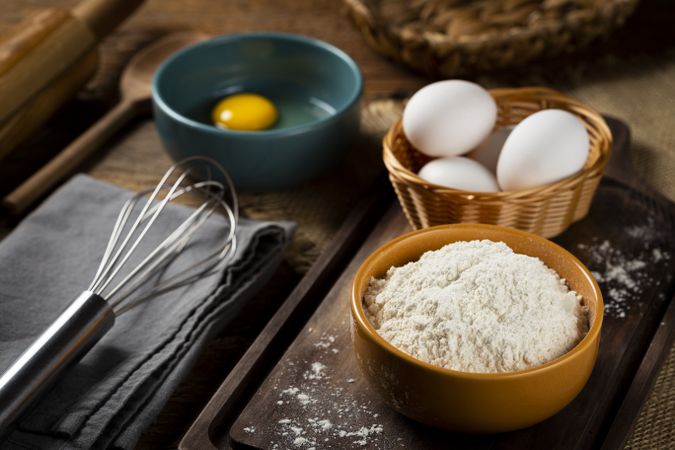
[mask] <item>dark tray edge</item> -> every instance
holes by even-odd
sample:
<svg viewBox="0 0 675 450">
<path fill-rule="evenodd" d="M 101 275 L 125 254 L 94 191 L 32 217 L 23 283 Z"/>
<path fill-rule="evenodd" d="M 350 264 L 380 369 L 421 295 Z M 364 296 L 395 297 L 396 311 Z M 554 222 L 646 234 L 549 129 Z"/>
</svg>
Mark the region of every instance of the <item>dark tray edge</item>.
<svg viewBox="0 0 675 450">
<path fill-rule="evenodd" d="M 304 325 L 324 297 L 325 290 L 329 289 L 392 201 L 393 197 L 387 177 L 382 174 L 346 218 L 338 231 L 316 261 L 291 293 L 216 391 L 183 437 L 178 448 L 182 450 L 213 450 L 221 448 L 221 441 L 214 435 L 215 427 L 222 427 L 235 420 L 247 402 Z"/>
<path fill-rule="evenodd" d="M 671 294 L 671 298 L 663 312 L 658 326 L 654 331 L 646 351 L 628 384 L 625 393 L 607 427 L 605 435 L 597 443 L 602 450 L 623 449 L 634 428 L 636 422 L 642 409 L 648 398 L 657 375 L 663 364 L 670 347 L 675 342 L 675 329 L 672 325 L 675 321 L 675 295 Z M 629 126 L 619 119 L 603 114 L 612 132 L 613 138 L 613 152 L 604 175 L 652 198 L 655 202 L 674 207 L 673 202 L 667 198 L 648 183 L 635 171 L 630 154 L 631 134 Z"/>
</svg>

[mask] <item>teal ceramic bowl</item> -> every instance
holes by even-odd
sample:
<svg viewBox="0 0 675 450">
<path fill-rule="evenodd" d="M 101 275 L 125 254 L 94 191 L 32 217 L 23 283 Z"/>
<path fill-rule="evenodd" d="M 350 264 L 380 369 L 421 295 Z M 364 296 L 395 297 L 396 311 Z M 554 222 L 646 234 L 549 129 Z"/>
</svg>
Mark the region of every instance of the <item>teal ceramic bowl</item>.
<svg viewBox="0 0 675 450">
<path fill-rule="evenodd" d="M 229 173 L 238 188 L 248 190 L 268 190 L 296 185 L 315 177 L 336 163 L 343 156 L 358 133 L 361 95 L 363 82 L 358 66 L 346 53 L 327 43 L 307 37 L 281 33 L 250 33 L 217 37 L 184 49 L 171 56 L 159 67 L 153 79 L 152 93 L 155 122 L 165 148 L 174 160 L 197 155 L 209 157 L 221 163 Z M 233 131 L 219 128 L 210 123 L 210 111 L 220 99 L 239 92 L 252 92 L 266 96 L 275 103 L 279 111 L 279 121 L 275 127 L 262 131 Z"/>
</svg>

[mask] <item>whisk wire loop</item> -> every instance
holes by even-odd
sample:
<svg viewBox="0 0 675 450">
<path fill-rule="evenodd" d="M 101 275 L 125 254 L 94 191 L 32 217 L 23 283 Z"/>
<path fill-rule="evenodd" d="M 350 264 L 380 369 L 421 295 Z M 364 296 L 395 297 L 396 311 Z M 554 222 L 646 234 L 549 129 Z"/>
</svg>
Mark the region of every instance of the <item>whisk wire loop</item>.
<svg viewBox="0 0 675 450">
<path fill-rule="evenodd" d="M 100 295 L 115 277 L 138 247 L 138 246 L 170 200 L 171 196 L 187 176 L 187 171 L 181 174 L 171 187 L 167 196 L 160 201 L 159 206 L 152 215 L 129 249 L 120 260 L 120 255 L 124 252 L 127 245 L 133 237 L 135 232 L 141 224 L 147 211 L 152 205 L 158 194 L 162 190 L 167 179 L 175 170 L 175 166 L 168 170 L 165 174 L 148 199 L 142 209 L 116 253 L 106 271 L 104 271 L 104 276 L 109 272 L 109 276 L 102 278 L 102 285 L 99 281 L 93 291 Z"/>
<path fill-rule="evenodd" d="M 142 284 L 144 279 L 163 263 L 169 264 L 171 256 L 178 254 L 185 244 L 190 238 L 192 234 L 199 226 L 194 224 L 197 218 L 206 209 L 206 204 L 203 204 L 196 210 L 170 234 L 148 255 L 131 271 L 113 288 L 106 295 L 111 298 L 123 287 L 126 286 L 138 275 L 140 279 L 136 284 Z M 132 290 L 134 286 L 127 286 Z M 110 302 L 114 305 L 117 302 Z"/>
<path fill-rule="evenodd" d="M 233 254 L 236 248 L 236 225 L 238 221 L 238 206 L 233 184 L 225 171 L 216 163 L 208 158 L 194 157 L 172 166 L 163 176 L 155 188 L 140 192 L 125 202 L 116 220 L 104 253 L 89 290 L 106 299 L 118 315 L 149 299 L 212 274 Z M 167 205 L 182 196 L 191 193 L 199 193 L 204 199 L 202 204 L 198 207 L 155 246 L 153 250 L 123 275 L 122 270 L 129 262 L 143 240 L 153 227 Z M 162 280 L 164 272 L 191 241 L 195 234 L 217 210 L 222 212 L 227 226 L 223 244 L 200 260 Z M 203 163 L 206 180 L 190 182 L 189 178 L 194 172 L 194 163 Z M 213 169 L 216 169 L 224 183 L 213 178 Z M 160 194 L 164 191 L 168 192 L 160 200 Z M 144 198 L 146 203 L 139 207 Z M 169 182 L 173 176 L 175 181 Z"/>
</svg>

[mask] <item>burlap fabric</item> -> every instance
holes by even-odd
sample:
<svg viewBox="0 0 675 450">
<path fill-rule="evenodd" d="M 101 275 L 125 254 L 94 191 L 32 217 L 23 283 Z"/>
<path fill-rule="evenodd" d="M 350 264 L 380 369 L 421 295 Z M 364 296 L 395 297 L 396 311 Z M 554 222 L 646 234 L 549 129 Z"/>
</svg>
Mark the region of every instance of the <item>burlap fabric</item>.
<svg viewBox="0 0 675 450">
<path fill-rule="evenodd" d="M 672 424 L 675 420 L 675 346 L 673 346 L 656 380 L 650 396 L 643 408 L 639 417 L 635 424 L 633 432 L 626 445 L 626 449 L 634 450 L 643 449 L 662 449 L 671 448 L 675 442 L 675 428 Z"/>
<path fill-rule="evenodd" d="M 600 81 L 598 74 L 588 82 L 574 86 L 567 90 L 569 94 L 603 112 L 620 118 L 631 126 L 632 135 L 632 160 L 639 174 L 661 192 L 675 202 L 675 128 L 672 123 L 675 118 L 675 55 L 665 55 L 662 60 L 644 60 L 611 78 Z"/>
</svg>

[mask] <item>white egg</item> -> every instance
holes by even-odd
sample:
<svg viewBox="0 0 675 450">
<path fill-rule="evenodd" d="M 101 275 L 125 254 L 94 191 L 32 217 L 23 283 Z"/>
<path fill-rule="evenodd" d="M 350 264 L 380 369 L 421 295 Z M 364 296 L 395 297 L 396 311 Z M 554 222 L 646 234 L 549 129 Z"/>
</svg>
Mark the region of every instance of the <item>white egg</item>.
<svg viewBox="0 0 675 450">
<path fill-rule="evenodd" d="M 500 190 L 493 174 L 486 168 L 479 163 L 471 159 L 458 156 L 435 159 L 429 162 L 419 171 L 419 176 L 429 182 L 450 188 L 474 192 L 496 192 Z"/>
<path fill-rule="evenodd" d="M 402 125 L 405 136 L 418 150 L 430 156 L 440 157 L 464 154 L 476 146 L 486 138 L 495 125 L 497 114 L 497 107 L 495 101 L 487 91 L 477 84 L 461 80 L 446 80 L 427 85 L 413 95 L 404 109 Z"/>
<path fill-rule="evenodd" d="M 537 112 L 520 122 L 513 130 L 504 143 L 497 165 L 497 179 L 502 190 L 508 191 L 526 189 L 551 183 L 572 175 L 582 169 L 589 154 L 589 139 L 587 131 L 580 119 L 571 113 L 562 110 L 550 109 Z"/>
<path fill-rule="evenodd" d="M 465 156 L 477 161 L 487 168 L 493 173 L 496 173 L 498 159 L 504 144 L 514 127 L 512 126 L 507 126 L 495 130 L 479 145 Z"/>
</svg>

